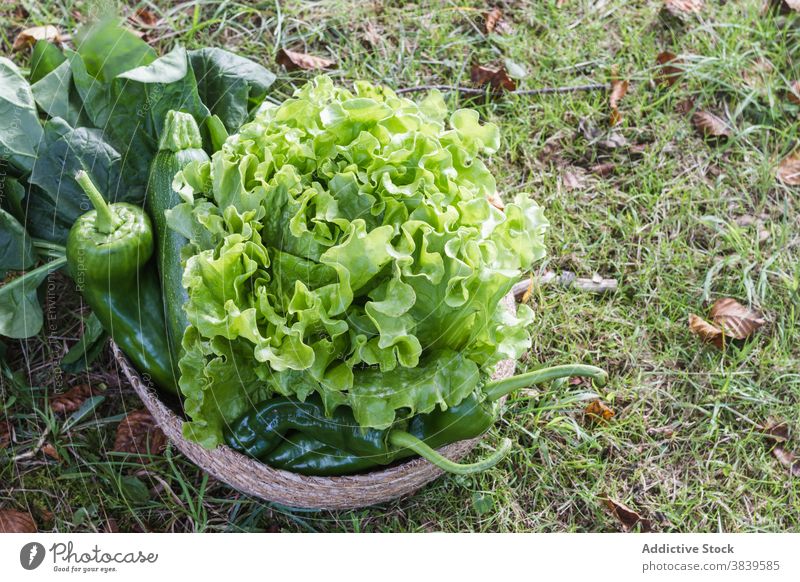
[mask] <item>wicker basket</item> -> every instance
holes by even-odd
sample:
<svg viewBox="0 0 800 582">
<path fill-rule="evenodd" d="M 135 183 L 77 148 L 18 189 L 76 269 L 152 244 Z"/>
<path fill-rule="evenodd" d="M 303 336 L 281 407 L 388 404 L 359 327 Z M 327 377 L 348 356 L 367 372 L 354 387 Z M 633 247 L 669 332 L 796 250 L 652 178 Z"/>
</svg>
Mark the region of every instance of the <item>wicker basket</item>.
<svg viewBox="0 0 800 582">
<path fill-rule="evenodd" d="M 157 393 L 145 383 L 119 348 L 112 342 L 112 352 L 123 373 L 167 437 L 176 447 L 199 467 L 217 479 L 244 493 L 291 507 L 315 509 L 353 509 L 377 504 L 411 494 L 441 475 L 442 471 L 424 459 L 418 458 L 384 469 L 352 476 L 326 477 L 305 476 L 272 468 L 225 446 L 209 450 L 183 438 L 181 429 L 182 419 L 159 399 Z M 480 439 L 476 438 L 455 443 L 442 448 L 440 452 L 452 460 L 458 460 L 467 455 Z M 494 379 L 512 376 L 515 368 L 514 361 L 506 360 L 497 364 Z M 513 296 L 509 295 L 502 302 L 511 311 L 514 307 Z"/>
</svg>

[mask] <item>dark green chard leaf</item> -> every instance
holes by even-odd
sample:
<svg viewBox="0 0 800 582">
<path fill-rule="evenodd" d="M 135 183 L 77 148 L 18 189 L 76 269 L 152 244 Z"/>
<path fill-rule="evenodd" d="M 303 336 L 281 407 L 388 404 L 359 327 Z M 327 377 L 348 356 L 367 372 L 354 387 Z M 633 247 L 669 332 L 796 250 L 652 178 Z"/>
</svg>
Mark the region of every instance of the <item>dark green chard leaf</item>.
<svg viewBox="0 0 800 582">
<path fill-rule="evenodd" d="M 139 66 L 146 65 L 156 60 L 157 54 L 151 47 L 132 32 L 124 28 L 115 19 L 105 19 L 80 30 L 77 35 L 77 51 L 86 67 L 87 73 L 101 83 L 107 83 L 122 73 Z"/>
<path fill-rule="evenodd" d="M 112 201 L 138 201 L 143 197 L 143 192 L 135 188 L 136 184 L 130 184 L 122 172 L 120 154 L 105 141 L 101 130 L 82 127 L 72 129 L 62 118 L 54 118 L 46 123 L 44 142 L 30 178 L 30 183 L 39 187 L 30 198 L 28 206 L 28 216 L 34 207 L 40 212 L 45 211 L 47 227 L 52 226 L 50 235 L 38 234 L 42 228 L 36 228 L 37 235 L 52 241 L 64 242 L 66 233 L 56 226 L 60 224 L 71 225 L 78 217 L 89 209 L 90 205 L 83 191 L 72 177 L 81 169 L 86 170 L 103 193 Z"/>
<path fill-rule="evenodd" d="M 83 112 L 83 106 L 79 95 L 72 82 L 72 75 L 69 62 L 65 61 L 55 69 L 31 86 L 36 105 L 51 118 L 58 117 L 62 118 L 73 127 L 90 124 L 89 120 Z"/>
<path fill-rule="evenodd" d="M 21 339 L 33 336 L 41 330 L 43 320 L 43 316 L 37 295 L 37 289 L 50 273 L 63 267 L 66 263 L 66 258 L 60 258 L 45 264 L 18 277 L 0 287 L 0 334 L 12 338 Z"/>
<path fill-rule="evenodd" d="M 249 119 L 251 113 L 263 100 L 276 78 L 274 74 L 260 65 L 248 59 L 218 48 L 211 47 L 190 51 L 189 57 L 197 82 L 198 91 L 202 100 L 213 114 L 217 115 L 229 132 L 234 132 Z"/>
<path fill-rule="evenodd" d="M 23 201 L 25 197 L 25 188 L 18 180 L 6 175 L 0 184 L 0 203 L 4 209 L 11 213 L 19 222 L 24 222 L 25 218 L 25 213 L 23 207 Z"/>
<path fill-rule="evenodd" d="M 75 373 L 83 371 L 95 360 L 102 350 L 108 337 L 96 316 L 92 312 L 84 321 L 84 332 L 80 340 L 73 346 L 61 360 L 60 367 L 64 372 L 71 373 Z"/>
<path fill-rule="evenodd" d="M 54 70 L 67 59 L 56 46 L 44 39 L 39 39 L 34 46 L 31 57 L 29 83 L 34 84 Z"/>
<path fill-rule="evenodd" d="M 36 148 L 42 136 L 42 128 L 39 121 L 32 92 L 27 82 L 16 65 L 5 57 L 0 57 L 0 163 L 7 162 L 20 174 L 27 174 L 31 169 L 36 156 Z"/>
<path fill-rule="evenodd" d="M 122 172 L 136 195 L 129 198 L 134 202 L 140 202 L 143 198 L 151 161 L 157 149 L 158 138 L 168 111 L 173 109 L 191 113 L 200 124 L 209 113 L 198 96 L 196 83 L 184 49 L 176 48 L 171 52 L 147 65 L 123 73 L 108 83 L 99 83 L 89 73 L 79 54 L 68 54 L 75 85 L 82 99 L 85 110 L 93 125 L 103 129 L 105 139 L 121 153 Z"/>
<path fill-rule="evenodd" d="M 36 257 L 31 241 L 24 228 L 13 215 L 0 208 L 0 272 L 7 270 L 25 270 L 34 264 Z"/>
</svg>

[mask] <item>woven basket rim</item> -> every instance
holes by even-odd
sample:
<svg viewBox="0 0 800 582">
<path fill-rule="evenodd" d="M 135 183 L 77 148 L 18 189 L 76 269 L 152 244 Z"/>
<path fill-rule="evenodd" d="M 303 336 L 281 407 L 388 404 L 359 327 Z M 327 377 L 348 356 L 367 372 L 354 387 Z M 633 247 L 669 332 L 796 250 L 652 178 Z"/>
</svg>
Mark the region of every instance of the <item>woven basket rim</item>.
<svg viewBox="0 0 800 582">
<path fill-rule="evenodd" d="M 335 510 L 354 509 L 378 504 L 411 494 L 444 473 L 425 459 L 417 458 L 371 472 L 354 475 L 330 477 L 305 476 L 273 468 L 223 445 L 211 450 L 205 449 L 196 443 L 186 440 L 182 434 L 183 419 L 161 401 L 156 391 L 145 382 L 113 340 L 111 346 L 113 356 L 123 375 L 133 388 L 168 439 L 197 466 L 215 478 L 244 493 L 284 506 L 308 509 L 331 509 Z M 458 460 L 467 455 L 480 440 L 480 437 L 446 445 L 438 451 L 453 460 Z M 515 361 L 505 360 L 497 364 L 492 378 L 499 379 L 514 375 Z M 501 302 L 510 311 L 514 309 L 514 297 L 510 293 Z"/>
</svg>

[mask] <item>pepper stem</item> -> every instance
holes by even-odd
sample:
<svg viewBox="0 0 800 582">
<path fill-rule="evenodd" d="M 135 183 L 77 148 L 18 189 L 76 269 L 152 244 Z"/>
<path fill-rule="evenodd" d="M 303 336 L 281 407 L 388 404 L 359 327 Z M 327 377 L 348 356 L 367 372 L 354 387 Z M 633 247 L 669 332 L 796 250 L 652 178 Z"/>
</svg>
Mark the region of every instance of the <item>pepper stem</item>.
<svg viewBox="0 0 800 582">
<path fill-rule="evenodd" d="M 88 175 L 84 170 L 79 170 L 75 176 L 75 180 L 81 187 L 91 202 L 97 214 L 95 225 L 96 230 L 103 234 L 109 234 L 113 232 L 117 225 L 117 221 L 110 207 L 101 194 Z"/>
<path fill-rule="evenodd" d="M 511 447 L 511 441 L 505 438 L 499 448 L 486 458 L 472 464 L 462 464 L 449 460 L 420 439 L 404 431 L 395 430 L 389 433 L 388 442 L 393 446 L 399 448 L 406 448 L 411 450 L 446 472 L 463 475 L 484 471 L 494 466 L 507 455 Z"/>
<path fill-rule="evenodd" d="M 545 368 L 499 380 L 487 383 L 484 387 L 483 392 L 489 401 L 495 401 L 517 389 L 522 388 L 556 379 L 574 376 L 583 377 L 590 377 L 599 386 L 605 385 L 607 378 L 607 374 L 603 369 L 589 365 L 573 364 L 571 365 L 562 365 Z"/>
</svg>

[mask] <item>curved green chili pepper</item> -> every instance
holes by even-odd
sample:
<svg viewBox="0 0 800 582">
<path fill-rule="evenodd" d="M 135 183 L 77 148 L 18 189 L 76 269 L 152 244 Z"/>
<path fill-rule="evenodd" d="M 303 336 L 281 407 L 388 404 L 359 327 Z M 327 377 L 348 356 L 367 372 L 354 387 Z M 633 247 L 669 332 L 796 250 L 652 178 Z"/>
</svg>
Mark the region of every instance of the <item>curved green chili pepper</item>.
<svg viewBox="0 0 800 582">
<path fill-rule="evenodd" d="M 488 383 L 483 387 L 483 402 L 474 394 L 444 411 L 437 409 L 430 413 L 416 415 L 407 422 L 385 430 L 359 427 L 349 407 L 338 407 L 331 416 L 326 416 L 321 402 L 315 395 L 303 402 L 284 397 L 269 399 L 236 421 L 228 430 L 226 438 L 230 446 L 278 468 L 309 475 L 342 475 L 382 465 L 417 454 L 448 472 L 463 474 L 482 471 L 498 463 L 508 451 L 511 442 L 506 442 L 488 458 L 473 464 L 455 463 L 443 457 L 435 449 L 450 443 L 479 436 L 495 423 L 497 409 L 492 403 L 518 388 L 569 376 L 591 377 L 599 385 L 605 385 L 607 374 L 601 368 L 584 365 L 567 365 L 547 368 Z"/>
<path fill-rule="evenodd" d="M 68 236 L 66 251 L 68 269 L 82 295 L 105 329 L 139 369 L 161 388 L 177 395 L 177 387 L 171 368 L 161 296 L 157 275 L 148 262 L 153 252 L 153 234 L 150 219 L 140 207 L 125 203 L 108 204 L 84 171 L 76 174 L 76 180 L 86 193 L 95 209 L 84 214 L 73 224 Z"/>
</svg>

